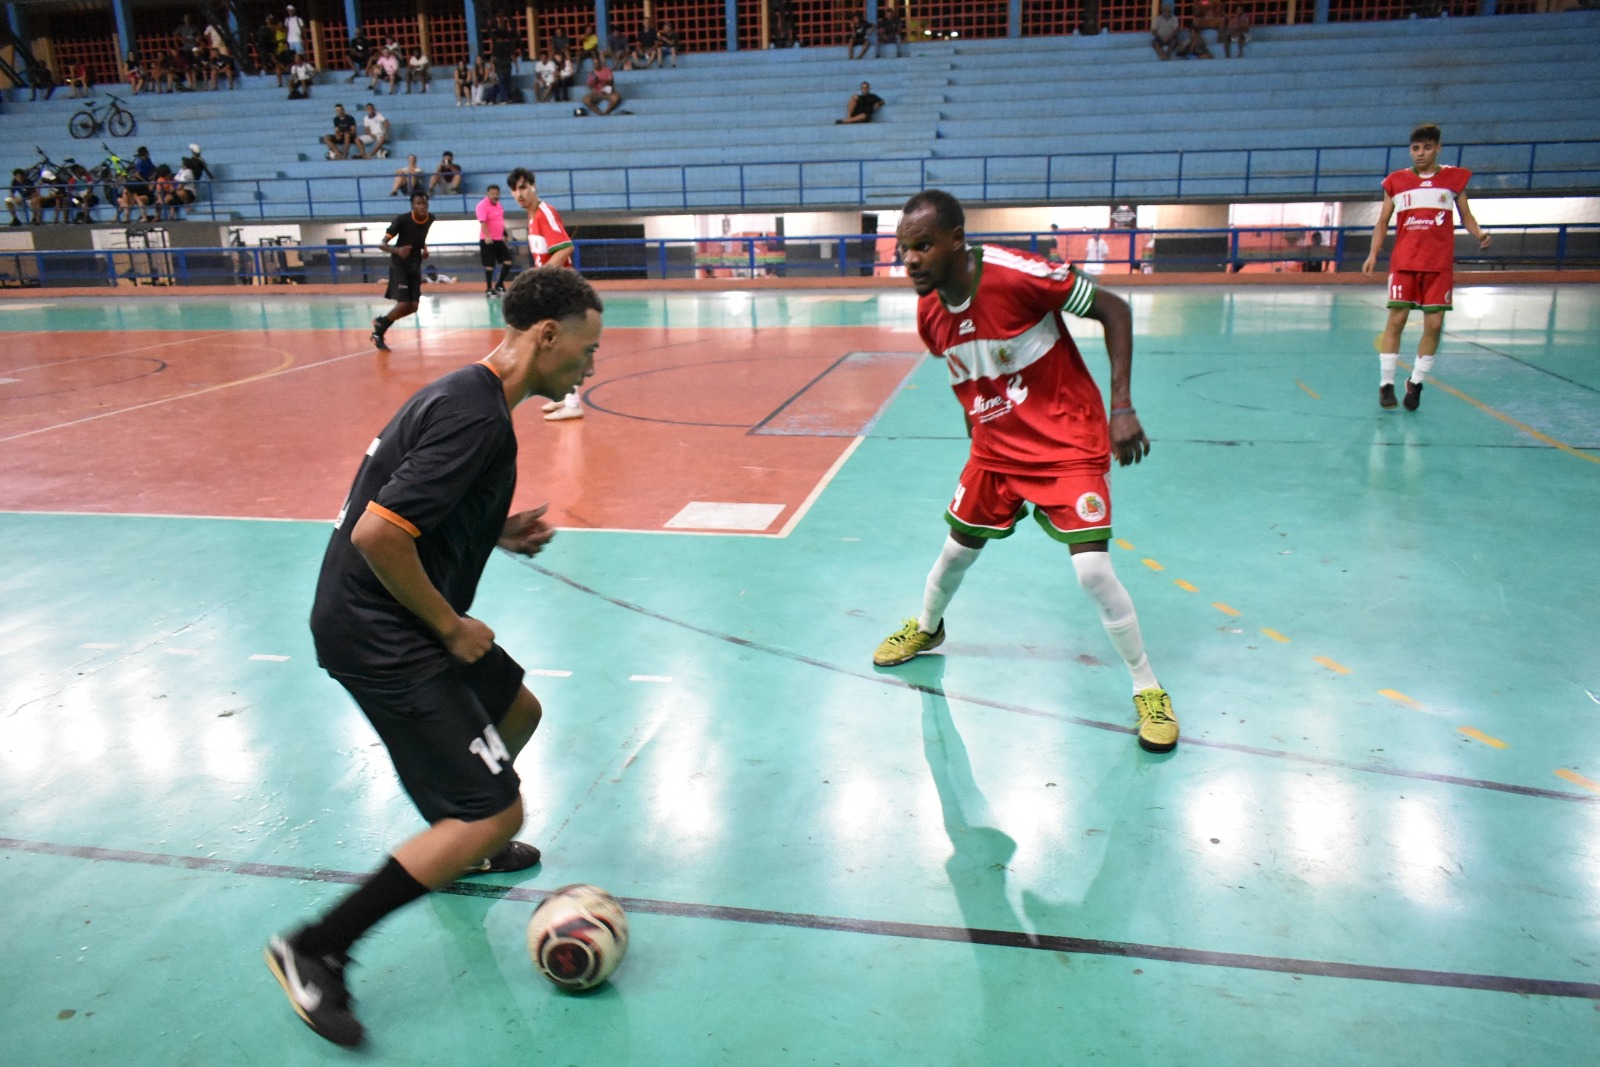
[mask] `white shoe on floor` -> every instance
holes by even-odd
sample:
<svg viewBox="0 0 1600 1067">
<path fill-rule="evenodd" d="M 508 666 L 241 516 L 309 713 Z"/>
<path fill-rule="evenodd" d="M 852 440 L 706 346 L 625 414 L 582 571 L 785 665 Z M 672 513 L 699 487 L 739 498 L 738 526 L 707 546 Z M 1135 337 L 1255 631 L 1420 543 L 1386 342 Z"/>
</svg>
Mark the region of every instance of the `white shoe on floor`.
<svg viewBox="0 0 1600 1067">
<path fill-rule="evenodd" d="M 545 421 L 564 421 L 584 418 L 584 410 L 581 406 L 577 407 L 569 407 L 561 403 L 556 403 L 556 410 L 547 412 L 544 416 Z"/>
<path fill-rule="evenodd" d="M 551 400 L 543 404 L 541 410 L 546 414 L 553 412 L 564 405 L 564 400 Z"/>
</svg>

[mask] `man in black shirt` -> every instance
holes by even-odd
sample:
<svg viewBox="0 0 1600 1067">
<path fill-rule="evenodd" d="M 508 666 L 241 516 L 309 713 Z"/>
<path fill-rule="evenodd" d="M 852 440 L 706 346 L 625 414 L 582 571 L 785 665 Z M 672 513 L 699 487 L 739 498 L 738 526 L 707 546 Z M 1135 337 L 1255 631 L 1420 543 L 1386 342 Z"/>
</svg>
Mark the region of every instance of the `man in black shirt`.
<svg viewBox="0 0 1600 1067">
<path fill-rule="evenodd" d="M 524 870 L 540 861 L 538 849 L 512 839 L 525 819 L 514 761 L 539 724 L 543 706 L 523 683 L 524 671 L 498 644 L 490 627 L 467 614 L 488 557 L 496 546 L 534 556 L 554 535 L 542 508 L 510 515 L 516 477 L 517 443 L 510 411 L 529 395 L 558 400 L 591 374 L 602 327 L 603 302 L 577 271 L 544 267 L 519 274 L 502 303 L 506 330 L 488 357 L 425 386 L 403 405 L 366 452 L 325 553 L 310 621 L 320 664 L 351 693 L 387 748 L 406 791 L 430 826 L 395 849 L 370 879 L 308 927 L 269 940 L 266 960 L 300 1017 L 321 1036 L 342 1046 L 359 1044 L 365 1031 L 352 1013 L 343 975 L 351 945 L 388 914 L 469 872 Z"/>
<path fill-rule="evenodd" d="M 347 159 L 351 150 L 358 146 L 356 118 L 347 114 L 341 104 L 336 104 L 334 109 L 333 124 L 333 133 L 323 136 L 322 141 L 328 148 L 328 159 Z"/>
<path fill-rule="evenodd" d="M 347 56 L 351 66 L 351 74 L 347 81 L 353 83 L 358 76 L 366 76 L 373 49 L 373 41 L 365 34 L 364 30 L 358 28 L 356 34 L 350 39 L 347 49 Z"/>
<path fill-rule="evenodd" d="M 389 351 L 384 335 L 391 324 L 417 311 L 422 281 L 422 261 L 427 258 L 426 238 L 434 219 L 429 212 L 429 196 L 420 190 L 412 193 L 410 198 L 411 208 L 409 213 L 396 216 L 387 229 L 380 242 L 380 247 L 392 256 L 386 298 L 396 302 L 389 312 L 373 319 L 372 344 L 381 351 Z"/>
<path fill-rule="evenodd" d="M 877 110 L 884 104 L 882 98 L 871 92 L 869 83 L 862 82 L 859 93 L 852 95 L 847 106 L 847 117 L 835 120 L 836 124 L 855 124 L 869 122 Z"/>
</svg>

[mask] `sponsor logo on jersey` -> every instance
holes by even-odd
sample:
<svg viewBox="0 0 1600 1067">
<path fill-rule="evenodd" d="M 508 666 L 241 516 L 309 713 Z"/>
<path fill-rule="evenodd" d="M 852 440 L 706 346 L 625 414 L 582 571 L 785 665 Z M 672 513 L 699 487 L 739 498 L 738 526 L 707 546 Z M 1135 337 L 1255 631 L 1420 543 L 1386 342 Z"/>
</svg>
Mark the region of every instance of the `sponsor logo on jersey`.
<svg viewBox="0 0 1600 1067">
<path fill-rule="evenodd" d="M 1023 381 L 1022 374 L 1018 373 L 1007 380 L 1006 394 L 1013 405 L 1020 405 L 1026 401 L 1029 390 Z"/>
<path fill-rule="evenodd" d="M 1082 521 L 1091 523 L 1103 521 L 1106 516 L 1107 508 L 1104 499 L 1098 494 L 1092 491 L 1083 493 L 1076 502 L 1075 509 L 1078 516 Z"/>
<path fill-rule="evenodd" d="M 981 422 L 985 422 L 1004 414 L 1011 409 L 1012 401 L 1006 396 L 979 396 L 974 399 L 973 405 L 968 414 Z"/>
<path fill-rule="evenodd" d="M 958 330 L 958 334 L 962 336 L 976 332 L 976 328 L 972 319 L 968 318 L 963 320 L 959 323 Z"/>
</svg>

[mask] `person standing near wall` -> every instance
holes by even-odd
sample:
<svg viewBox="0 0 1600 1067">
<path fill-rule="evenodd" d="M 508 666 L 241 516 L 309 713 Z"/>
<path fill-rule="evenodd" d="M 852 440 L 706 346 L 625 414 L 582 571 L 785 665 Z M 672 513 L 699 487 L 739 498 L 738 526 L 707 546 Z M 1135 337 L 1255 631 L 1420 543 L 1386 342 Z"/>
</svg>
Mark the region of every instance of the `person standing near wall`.
<svg viewBox="0 0 1600 1067">
<path fill-rule="evenodd" d="M 1383 201 L 1362 272 L 1371 276 L 1387 234 L 1389 220 L 1398 212 L 1395 246 L 1391 254 L 1388 281 L 1388 317 L 1380 341 L 1380 407 L 1396 407 L 1394 383 L 1400 340 L 1411 310 L 1421 308 L 1424 318 L 1413 370 L 1406 384 L 1404 407 L 1411 412 L 1419 407 L 1423 384 L 1434 363 L 1446 311 L 1452 308 L 1455 214 L 1483 250 L 1489 247 L 1491 237 L 1482 230 L 1470 210 L 1466 188 L 1472 171 L 1437 163 L 1442 136 L 1438 126 L 1424 123 L 1409 136 L 1412 167 L 1391 172 L 1382 183 Z"/>
</svg>

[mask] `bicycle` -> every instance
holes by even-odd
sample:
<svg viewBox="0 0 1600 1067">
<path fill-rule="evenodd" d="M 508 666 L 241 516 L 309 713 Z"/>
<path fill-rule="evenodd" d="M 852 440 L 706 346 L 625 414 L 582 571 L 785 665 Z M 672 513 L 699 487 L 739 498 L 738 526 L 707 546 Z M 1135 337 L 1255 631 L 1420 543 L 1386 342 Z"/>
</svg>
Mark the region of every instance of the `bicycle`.
<svg viewBox="0 0 1600 1067">
<path fill-rule="evenodd" d="M 87 139 L 106 128 L 113 137 L 124 137 L 132 135 L 135 131 L 136 121 L 133 115 L 114 94 L 107 93 L 110 102 L 100 114 L 93 103 L 84 105 L 84 109 L 71 117 L 68 125 L 70 134 L 76 139 Z"/>
<path fill-rule="evenodd" d="M 95 183 L 103 186 L 106 202 L 115 206 L 117 221 L 122 221 L 124 207 L 120 203 L 123 185 L 129 173 L 129 164 L 102 141 L 102 148 L 108 153 L 105 159 L 91 169 L 90 174 Z"/>
</svg>

